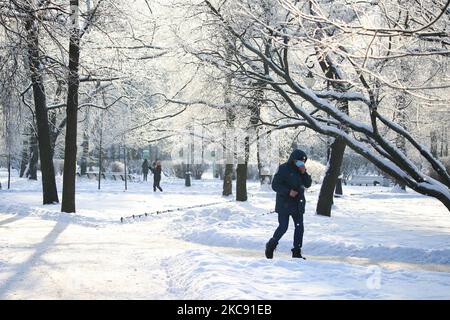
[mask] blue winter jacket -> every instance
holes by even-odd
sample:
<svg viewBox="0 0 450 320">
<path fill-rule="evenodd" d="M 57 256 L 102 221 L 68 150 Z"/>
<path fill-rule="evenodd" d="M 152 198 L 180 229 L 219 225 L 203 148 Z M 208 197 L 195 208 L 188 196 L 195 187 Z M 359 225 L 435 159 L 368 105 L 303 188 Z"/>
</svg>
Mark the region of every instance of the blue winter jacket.
<svg viewBox="0 0 450 320">
<path fill-rule="evenodd" d="M 304 188 L 309 188 L 312 182 L 311 177 L 306 171 L 302 175 L 295 166 L 294 161 L 299 160 L 306 161 L 308 156 L 301 150 L 297 149 L 292 152 L 287 162 L 279 166 L 277 173 L 276 173 L 272 182 L 272 188 L 276 193 L 276 202 L 275 211 L 280 214 L 294 214 L 298 212 L 303 215 L 305 209 L 305 203 Z M 289 197 L 290 190 L 295 190 L 299 194 L 295 197 Z"/>
</svg>

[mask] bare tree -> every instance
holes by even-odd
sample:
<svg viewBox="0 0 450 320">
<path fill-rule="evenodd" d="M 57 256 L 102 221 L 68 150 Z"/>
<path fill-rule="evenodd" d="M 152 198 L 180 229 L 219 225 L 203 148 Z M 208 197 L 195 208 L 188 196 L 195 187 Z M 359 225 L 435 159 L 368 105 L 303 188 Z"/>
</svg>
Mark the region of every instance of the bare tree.
<svg viewBox="0 0 450 320">
<path fill-rule="evenodd" d="M 33 91 L 34 103 L 37 129 L 37 133 L 39 144 L 39 152 L 42 176 L 43 196 L 43 204 L 50 204 L 59 202 L 55 178 L 55 173 L 53 163 L 53 151 L 51 146 L 50 133 L 47 105 L 47 100 L 44 86 L 43 73 L 39 40 L 39 23 L 37 15 L 40 10 L 46 5 L 42 2 L 38 4 L 36 8 L 33 7 L 26 2 L 14 9 L 25 13 L 24 21 L 26 33 L 26 37 L 28 48 L 28 55 L 31 80 Z"/>
<path fill-rule="evenodd" d="M 293 15 L 299 23 L 295 23 L 270 26 L 261 24 L 261 29 L 278 31 L 273 36 L 275 45 L 269 55 L 252 39 L 248 39 L 235 21 L 224 17 L 222 13 L 225 9 L 222 7 L 220 12 L 210 1 L 203 1 L 226 30 L 247 50 L 245 54 L 246 63 L 241 65 L 250 76 L 264 79 L 286 102 L 297 117 L 295 121 L 277 127 L 281 128 L 305 126 L 325 135 L 341 139 L 352 149 L 374 163 L 377 167 L 416 191 L 439 199 L 450 210 L 450 177 L 443 165 L 404 128 L 384 116 L 379 109 L 381 101 L 377 87 L 372 87 L 369 81 L 380 81 L 394 89 L 398 87 L 408 92 L 420 89 L 424 91 L 445 88 L 447 84 L 436 86 L 417 86 L 405 88 L 375 74 L 368 69 L 363 56 L 362 64 L 358 64 L 350 57 L 351 47 L 345 47 L 343 43 L 339 48 L 339 52 L 347 52 L 346 58 L 349 66 L 354 68 L 355 77 L 338 79 L 326 78 L 326 80 L 359 85 L 353 90 L 339 92 L 334 90 L 316 91 L 308 89 L 296 75 L 296 58 L 290 51 L 298 43 L 311 41 L 314 46 L 314 38 L 309 37 L 308 30 L 302 29 L 303 25 L 319 19 L 327 26 L 338 26 L 345 33 L 355 30 L 363 36 L 379 37 L 416 36 L 429 41 L 431 37 L 436 37 L 440 43 L 447 41 L 448 34 L 441 31 L 439 24 L 434 25 L 445 13 L 450 3 L 441 6 L 437 14 L 424 21 L 422 27 L 405 30 L 397 28 L 367 27 L 360 25 L 346 25 L 325 15 L 311 17 L 303 12 L 298 2 L 280 1 L 281 6 Z M 437 181 L 419 169 L 403 152 L 387 139 L 380 128 L 394 132 L 405 137 L 409 144 L 419 152 L 442 178 L 443 183 Z M 343 101 L 355 103 L 366 108 L 366 117 L 368 123 L 344 113 L 339 109 Z M 266 63 L 270 70 L 270 75 L 260 74 L 257 60 L 261 63 Z M 313 107 L 312 111 L 296 101 L 303 99 Z M 427 55 L 442 55 L 442 51 L 427 50 Z M 314 1 L 316 12 L 323 12 L 322 8 Z M 306 36 L 296 36 L 306 31 Z M 324 119 L 320 113 L 330 118 Z M 432 26 L 437 30 L 428 30 Z M 292 30 L 288 29 L 292 25 Z"/>
<path fill-rule="evenodd" d="M 68 84 L 67 103 L 66 108 L 67 118 L 65 141 L 64 165 L 63 194 L 61 212 L 75 212 L 75 191 L 76 169 L 77 143 L 77 134 L 78 102 L 78 93 L 80 80 L 79 76 L 80 40 L 81 36 L 78 23 L 79 9 L 79 0 L 70 0 L 71 17 L 70 43 L 69 46 L 69 65 Z"/>
</svg>

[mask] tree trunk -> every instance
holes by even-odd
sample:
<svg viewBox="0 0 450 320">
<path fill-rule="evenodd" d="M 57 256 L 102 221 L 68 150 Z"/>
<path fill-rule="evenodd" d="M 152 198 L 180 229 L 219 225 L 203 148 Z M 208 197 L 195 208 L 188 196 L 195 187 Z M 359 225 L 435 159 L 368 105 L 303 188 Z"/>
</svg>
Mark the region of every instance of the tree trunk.
<svg viewBox="0 0 450 320">
<path fill-rule="evenodd" d="M 316 212 L 318 215 L 331 216 L 331 209 L 333 202 L 334 193 L 337 181 L 340 174 L 340 170 L 346 145 L 346 143 L 341 139 L 335 139 L 330 148 L 331 148 L 330 156 L 328 162 L 328 166 L 321 188 L 317 205 Z"/>
<path fill-rule="evenodd" d="M 28 155 L 29 161 L 26 171 L 25 172 L 26 177 L 30 180 L 37 180 L 37 167 L 39 156 L 39 148 L 37 138 L 34 132 L 30 135 L 29 152 L 29 157 Z"/>
<path fill-rule="evenodd" d="M 124 168 L 125 184 L 125 190 L 127 190 L 127 180 L 128 182 L 127 177 L 127 149 L 124 143 Z"/>
<path fill-rule="evenodd" d="M 448 136 L 447 131 L 445 126 L 443 126 L 442 129 L 441 133 L 440 146 L 440 157 L 447 157 L 448 155 Z"/>
<path fill-rule="evenodd" d="M 101 188 L 101 177 L 103 158 L 102 150 L 103 146 L 102 147 L 103 139 L 103 113 L 101 117 L 100 130 L 99 149 L 99 160 L 98 183 L 98 190 L 102 189 Z M 120 156 L 120 148 L 119 150 L 119 158 Z"/>
<path fill-rule="evenodd" d="M 232 150 L 234 138 L 229 129 L 226 135 L 225 133 L 224 140 L 224 152 L 225 168 L 223 178 L 223 195 L 228 196 L 232 194 L 232 184 L 234 167 L 233 162 L 234 159 L 233 154 L 234 150 Z M 233 119 L 232 110 L 226 110 L 227 116 L 228 128 L 232 128 Z"/>
<path fill-rule="evenodd" d="M 255 84 L 255 90 L 253 100 L 249 106 L 250 116 L 250 131 L 255 138 L 256 142 L 256 152 L 258 168 L 258 172 L 259 178 L 261 185 L 266 183 L 266 179 L 264 179 L 266 172 L 266 168 L 265 164 L 267 159 L 262 159 L 261 156 L 263 157 L 265 156 L 261 151 L 261 142 L 259 136 L 259 127 L 257 127 L 260 119 L 261 110 L 261 106 L 265 97 L 264 91 L 265 83 L 261 81 L 257 81 Z"/>
<path fill-rule="evenodd" d="M 51 111 L 49 112 L 48 113 L 49 122 L 50 132 L 50 140 L 52 151 L 53 155 L 54 153 L 56 144 L 57 136 L 58 138 L 57 120 L 57 116 L 56 112 L 52 111 Z"/>
<path fill-rule="evenodd" d="M 232 194 L 232 184 L 233 168 L 233 164 L 226 164 L 225 167 L 224 177 L 223 179 L 224 183 L 223 184 L 223 194 L 224 196 L 228 196 Z"/>
<path fill-rule="evenodd" d="M 8 174 L 7 189 L 10 189 L 11 179 L 11 155 L 12 154 L 8 153 L 7 163 L 8 169 Z"/>
<path fill-rule="evenodd" d="M 341 173 L 341 167 L 344 155 L 346 144 L 343 139 L 336 138 L 330 147 L 329 152 L 327 171 L 322 184 L 316 209 L 317 215 L 331 216 L 331 210 L 333 203 L 334 194 L 337 182 Z M 328 79 L 341 79 L 340 71 L 328 56 L 319 58 L 319 64 L 323 72 Z M 347 91 L 348 87 L 338 82 L 328 81 L 327 87 L 333 87 L 336 91 L 343 92 Z M 339 101 L 339 110 L 349 115 L 349 106 L 348 101 Z"/>
<path fill-rule="evenodd" d="M 396 116 L 398 124 L 407 130 L 408 125 L 407 121 L 406 110 L 408 104 L 404 93 L 401 93 L 397 98 L 398 103 L 397 104 Z M 407 155 L 406 143 L 406 139 L 404 135 L 397 134 L 395 141 L 396 147 L 402 151 L 404 155 Z M 402 190 L 406 190 L 406 184 L 400 181 L 396 180 L 396 185 Z M 403 80 L 406 81 L 406 79 Z"/>
<path fill-rule="evenodd" d="M 35 18 L 32 13 L 26 22 L 25 27 L 27 32 L 29 64 L 34 101 L 39 147 L 40 164 L 42 176 L 43 196 L 43 204 L 48 204 L 59 203 L 53 163 L 53 152 L 50 139 L 50 131 L 48 121 L 48 112 L 46 102 L 46 97 L 42 75 L 39 47 L 38 31 L 36 25 Z"/>
<path fill-rule="evenodd" d="M 232 142 L 234 138 L 232 135 L 230 138 L 230 130 L 228 130 L 228 134 L 225 134 L 224 148 L 225 148 L 224 152 L 225 162 L 225 167 L 223 183 L 223 195 L 228 196 L 232 194 L 232 190 L 233 170 L 234 170 L 233 165 L 233 157 Z M 234 115 L 232 110 L 226 110 L 227 122 L 227 126 L 229 129 L 233 127 Z"/>
<path fill-rule="evenodd" d="M 27 170 L 29 162 L 29 146 L 28 137 L 27 137 L 23 140 L 23 144 L 21 156 L 21 162 L 19 176 L 21 178 L 25 176 L 26 178 L 27 174 Z M 30 136 L 32 133 L 33 132 L 30 132 Z"/>
<path fill-rule="evenodd" d="M 75 204 L 76 165 L 77 151 L 77 124 L 78 102 L 79 76 L 80 36 L 78 26 L 78 0 L 71 0 L 70 3 L 72 11 L 71 20 L 73 27 L 70 34 L 69 53 L 69 64 L 68 87 L 66 112 L 67 116 L 65 143 L 64 164 L 63 189 L 63 195 L 61 211 L 69 213 L 76 211 Z"/>
<path fill-rule="evenodd" d="M 238 163 L 236 173 L 237 173 L 236 186 L 236 201 L 247 201 L 248 198 L 247 193 L 247 183 L 246 185 L 247 179 L 248 164 L 249 154 L 249 139 L 248 134 L 245 138 L 244 155 L 244 161 L 239 161 Z"/>
<path fill-rule="evenodd" d="M 448 134 L 447 127 L 443 130 L 445 130 L 445 134 L 443 142 L 444 143 L 444 147 L 443 156 L 446 157 L 449 155 L 448 150 L 449 150 L 448 143 Z"/>
<path fill-rule="evenodd" d="M 116 161 L 116 153 L 115 146 L 113 145 L 111 145 L 110 149 L 111 161 L 114 162 Z M 88 140 L 87 141 L 88 143 Z"/>
<path fill-rule="evenodd" d="M 433 130 L 430 133 L 430 151 L 432 155 L 434 158 L 438 158 L 438 142 L 437 135 L 438 137 L 437 131 Z"/>
<path fill-rule="evenodd" d="M 232 108 L 228 108 L 225 110 L 226 114 L 227 132 L 224 137 L 224 150 L 225 166 L 223 184 L 223 195 L 228 196 L 232 194 L 233 167 L 233 155 L 232 142 L 234 142 L 234 133 L 230 135 L 232 128 L 233 130 L 235 117 L 234 111 Z M 232 75 L 229 71 L 225 74 L 224 95 L 224 103 L 226 104 L 230 103 L 231 99 L 231 89 Z M 234 48 L 225 38 L 225 47 L 226 65 L 230 66 L 229 62 L 232 58 L 234 50 Z"/>
<path fill-rule="evenodd" d="M 237 168 L 236 170 L 237 174 L 236 187 L 236 201 L 247 201 L 247 187 L 246 183 L 247 177 L 247 163 L 237 164 Z"/>
<path fill-rule="evenodd" d="M 83 134 L 82 153 L 82 155 L 80 163 L 80 175 L 82 176 L 86 175 L 87 171 L 87 163 L 89 156 L 89 138 L 87 134 L 86 129 L 85 132 Z"/>
<path fill-rule="evenodd" d="M 260 127 L 256 127 L 256 133 L 258 171 L 261 185 L 266 185 L 271 184 L 272 178 L 271 166 L 272 154 L 270 151 L 273 145 L 271 143 L 269 147 L 270 140 L 266 134 L 263 135 L 262 142 L 258 133 L 264 130 Z M 257 108 L 253 114 L 253 119 L 255 126 L 257 125 L 261 117 L 262 104 L 266 101 L 265 90 L 267 86 L 267 83 L 263 81 L 257 81 L 256 83 L 257 89 L 255 93 Z M 270 40 L 265 42 L 265 55 L 270 57 L 271 47 L 272 45 Z M 265 6 L 266 17 L 271 17 L 271 7 L 268 2 Z M 264 61 L 264 72 L 267 77 L 269 74 L 269 65 Z"/>
<path fill-rule="evenodd" d="M 262 171 L 263 165 L 261 160 L 260 143 L 261 143 L 260 140 L 259 133 L 257 130 L 256 137 L 256 153 L 257 163 L 258 173 L 261 185 L 265 182 L 263 182 Z"/>
<path fill-rule="evenodd" d="M 225 163 L 223 175 L 223 191 L 222 195 L 227 196 L 231 195 L 232 193 L 232 189 L 233 169 L 233 161 L 232 150 L 230 150 L 230 143 L 229 143 L 231 139 L 226 139 L 228 138 L 226 134 L 225 133 L 224 140 L 224 161 Z M 228 112 L 227 110 L 227 114 L 228 116 Z"/>
</svg>

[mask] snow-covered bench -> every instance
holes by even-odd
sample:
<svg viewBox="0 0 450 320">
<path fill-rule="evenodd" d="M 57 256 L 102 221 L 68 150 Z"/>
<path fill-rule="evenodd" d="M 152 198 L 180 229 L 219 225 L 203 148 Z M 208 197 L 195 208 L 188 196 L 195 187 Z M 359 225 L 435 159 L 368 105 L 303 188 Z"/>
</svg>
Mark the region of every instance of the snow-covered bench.
<svg viewBox="0 0 450 320">
<path fill-rule="evenodd" d="M 351 178 L 347 180 L 347 184 L 352 185 L 356 185 L 363 186 L 363 185 L 367 186 L 371 185 L 375 186 L 378 185 L 382 185 L 384 186 L 389 184 L 389 180 L 386 178 L 382 176 L 378 176 L 360 175 L 356 175 L 351 177 Z"/>
</svg>

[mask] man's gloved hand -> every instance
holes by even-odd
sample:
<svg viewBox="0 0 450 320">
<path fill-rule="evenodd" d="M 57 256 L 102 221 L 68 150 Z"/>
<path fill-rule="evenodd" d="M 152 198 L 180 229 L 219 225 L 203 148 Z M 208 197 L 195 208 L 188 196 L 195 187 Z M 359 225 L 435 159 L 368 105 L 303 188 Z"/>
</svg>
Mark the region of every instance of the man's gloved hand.
<svg viewBox="0 0 450 320">
<path fill-rule="evenodd" d="M 294 198 L 295 197 L 298 195 L 298 192 L 294 190 L 290 190 L 289 196 Z"/>
</svg>

